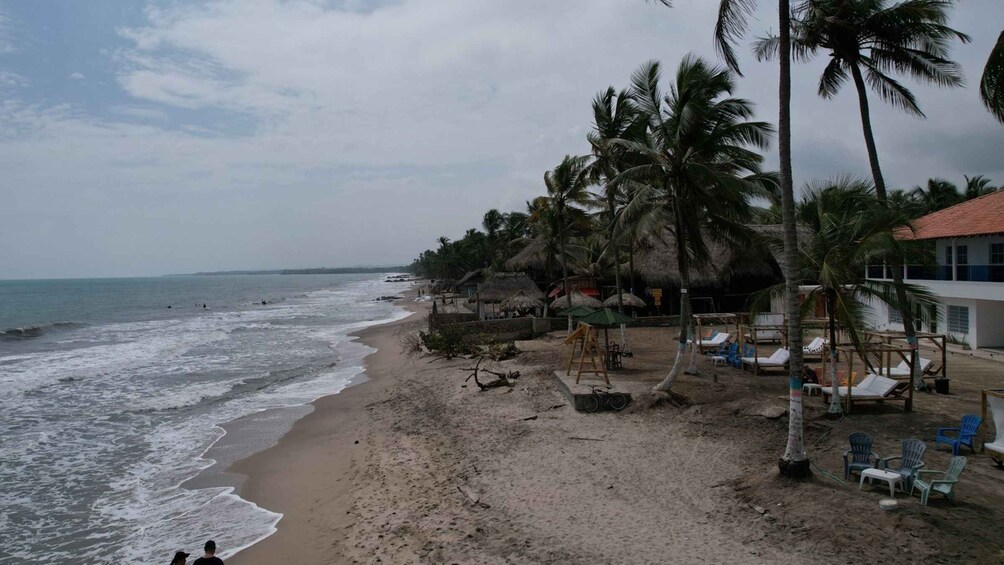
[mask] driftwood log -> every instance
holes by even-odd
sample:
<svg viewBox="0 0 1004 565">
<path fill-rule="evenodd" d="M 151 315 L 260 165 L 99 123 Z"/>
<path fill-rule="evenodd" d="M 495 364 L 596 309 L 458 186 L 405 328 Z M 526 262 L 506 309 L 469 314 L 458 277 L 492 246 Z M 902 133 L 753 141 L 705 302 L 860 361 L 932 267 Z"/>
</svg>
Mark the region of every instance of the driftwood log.
<svg viewBox="0 0 1004 565">
<path fill-rule="evenodd" d="M 471 368 L 467 368 L 463 369 L 472 372 L 465 380 L 466 383 L 472 379 L 482 392 L 491 388 L 506 387 L 514 387 L 516 382 L 520 375 L 519 371 L 511 371 L 504 373 L 484 369 L 480 367 L 483 357 L 479 357 L 475 366 Z M 495 377 L 496 379 L 483 383 L 479 379 L 479 372 L 486 373 Z"/>
</svg>

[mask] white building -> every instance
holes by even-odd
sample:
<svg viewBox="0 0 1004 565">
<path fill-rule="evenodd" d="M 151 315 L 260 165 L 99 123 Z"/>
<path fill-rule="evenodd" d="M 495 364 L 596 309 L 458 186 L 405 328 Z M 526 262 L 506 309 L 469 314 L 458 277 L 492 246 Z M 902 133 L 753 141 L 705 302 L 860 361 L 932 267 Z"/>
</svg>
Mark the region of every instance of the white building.
<svg viewBox="0 0 1004 565">
<path fill-rule="evenodd" d="M 973 348 L 1004 347 L 1004 190 L 995 192 L 922 217 L 913 222 L 915 233 L 903 236 L 930 243 L 936 255 L 936 264 L 931 266 L 904 266 L 904 277 L 907 283 L 924 286 L 940 298 L 938 322 L 924 325 L 923 330 L 949 334 L 954 341 L 966 344 Z M 884 329 L 903 330 L 902 319 L 896 310 L 880 304 L 873 306 L 873 326 Z M 876 266 L 869 269 L 868 279 L 891 280 L 889 267 Z"/>
</svg>

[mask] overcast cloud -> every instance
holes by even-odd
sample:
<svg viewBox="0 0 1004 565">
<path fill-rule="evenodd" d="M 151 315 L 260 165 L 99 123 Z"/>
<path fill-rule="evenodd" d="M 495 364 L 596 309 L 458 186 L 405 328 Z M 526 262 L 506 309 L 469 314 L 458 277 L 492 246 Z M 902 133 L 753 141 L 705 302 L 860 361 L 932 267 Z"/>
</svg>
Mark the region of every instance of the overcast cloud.
<svg viewBox="0 0 1004 565">
<path fill-rule="evenodd" d="M 0 278 L 143 275 L 204 270 L 407 263 L 442 234 L 456 239 L 489 208 L 518 209 L 543 190 L 542 175 L 567 153 L 585 153 L 591 97 L 608 85 L 623 87 L 636 66 L 649 59 L 661 59 L 670 73 L 688 50 L 714 59 L 711 36 L 717 1 L 678 0 L 672 10 L 638 0 L 404 0 L 400 1 L 244 0 L 205 2 L 110 0 L 98 3 L 0 1 Z M 1004 1 L 967 0 L 954 12 L 953 25 L 973 36 L 973 43 L 952 50 L 970 80 L 967 89 L 941 90 L 911 83 L 929 119 L 919 120 L 876 102 L 872 105 L 879 150 L 890 186 L 910 187 L 936 175 L 961 183 L 963 174 L 984 174 L 1004 185 L 1004 130 L 979 105 L 976 88 L 983 63 L 1004 21 Z M 834 102 L 817 99 L 814 86 L 823 61 L 795 67 L 793 111 L 795 182 L 842 173 L 868 174 L 853 90 L 848 87 Z M 776 122 L 776 69 L 746 56 L 739 94 L 756 101 L 759 118 Z M 768 31 L 777 17 L 764 1 L 755 33 Z"/>
</svg>

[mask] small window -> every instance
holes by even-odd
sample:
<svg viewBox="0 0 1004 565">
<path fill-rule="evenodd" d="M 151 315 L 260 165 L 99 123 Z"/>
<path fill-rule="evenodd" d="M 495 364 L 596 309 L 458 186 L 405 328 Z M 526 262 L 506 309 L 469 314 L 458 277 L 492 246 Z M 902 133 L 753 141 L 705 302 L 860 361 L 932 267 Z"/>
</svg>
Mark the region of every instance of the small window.
<svg viewBox="0 0 1004 565">
<path fill-rule="evenodd" d="M 995 265 L 1004 265 L 1004 243 L 992 243 L 990 246 L 990 264 Z"/>
<path fill-rule="evenodd" d="M 890 324 L 895 323 L 902 323 L 903 319 L 901 311 L 895 307 L 889 306 L 888 309 L 888 321 Z"/>
<path fill-rule="evenodd" d="M 949 244 L 949 246 L 946 246 L 945 251 L 945 265 L 951 266 L 953 263 L 952 252 L 952 248 Z"/>
<path fill-rule="evenodd" d="M 954 333 L 969 334 L 969 308 L 964 306 L 947 305 L 948 328 L 950 332 Z"/>
<path fill-rule="evenodd" d="M 957 265 L 968 265 L 968 249 L 966 245 L 960 245 L 956 247 Z"/>
</svg>

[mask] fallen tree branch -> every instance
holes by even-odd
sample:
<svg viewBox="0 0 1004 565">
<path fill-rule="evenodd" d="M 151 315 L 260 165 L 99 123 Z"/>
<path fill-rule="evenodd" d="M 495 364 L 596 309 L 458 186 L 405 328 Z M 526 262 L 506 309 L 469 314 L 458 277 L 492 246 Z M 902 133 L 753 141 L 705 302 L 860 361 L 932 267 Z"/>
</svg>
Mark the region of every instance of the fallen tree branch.
<svg viewBox="0 0 1004 565">
<path fill-rule="evenodd" d="M 511 371 L 507 373 L 502 373 L 480 368 L 483 357 L 479 357 L 475 366 L 471 368 L 464 368 L 464 370 L 472 371 L 465 381 L 466 382 L 472 379 L 482 392 L 491 388 L 506 387 L 514 387 L 516 380 L 520 375 L 519 371 Z M 478 378 L 479 371 L 496 376 L 495 380 L 490 381 L 483 383 Z"/>
</svg>

